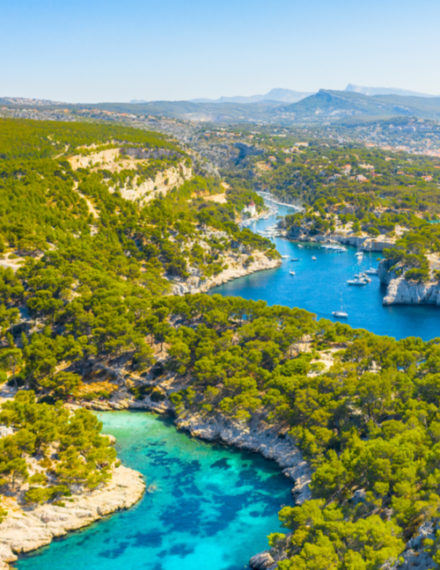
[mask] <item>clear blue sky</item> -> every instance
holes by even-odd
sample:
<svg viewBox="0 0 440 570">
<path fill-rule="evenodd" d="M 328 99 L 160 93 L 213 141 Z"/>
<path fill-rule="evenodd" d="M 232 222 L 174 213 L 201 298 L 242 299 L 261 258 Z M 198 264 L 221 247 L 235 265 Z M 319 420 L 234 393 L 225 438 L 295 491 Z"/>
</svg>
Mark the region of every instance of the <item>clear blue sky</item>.
<svg viewBox="0 0 440 570">
<path fill-rule="evenodd" d="M 311 91 L 321 88 L 343 89 L 348 82 L 373 86 L 393 86 L 440 95 L 440 0 L 105 0 L 0 0 L 1 39 L 0 96 L 25 96 L 67 101 L 127 101 L 131 99 L 182 99 L 242 94 L 246 95 L 265 92 L 274 87 Z"/>
</svg>

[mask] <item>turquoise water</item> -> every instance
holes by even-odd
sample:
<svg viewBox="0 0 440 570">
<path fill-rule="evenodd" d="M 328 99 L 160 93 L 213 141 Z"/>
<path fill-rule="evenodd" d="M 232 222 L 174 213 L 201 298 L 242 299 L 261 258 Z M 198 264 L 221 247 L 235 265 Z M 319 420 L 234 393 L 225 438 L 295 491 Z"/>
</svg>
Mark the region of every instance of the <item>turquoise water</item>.
<svg viewBox="0 0 440 570">
<path fill-rule="evenodd" d="M 356 274 L 370 267 L 377 267 L 380 254 L 374 253 L 364 253 L 363 259 L 358 263 L 354 248 L 348 248 L 347 252 L 339 253 L 314 245 L 297 244 L 281 238 L 273 238 L 277 248 L 281 254 L 299 258 L 299 262 L 293 262 L 289 259 L 283 259 L 282 267 L 272 270 L 264 271 L 231 281 L 219 287 L 214 288 L 209 292 L 243 297 L 247 299 L 264 300 L 271 305 L 277 304 L 303 308 L 316 314 L 318 318 L 334 319 L 330 313 L 342 307 L 350 316 L 343 321 L 356 328 L 364 328 L 378 334 L 401 338 L 409 336 L 418 336 L 426 340 L 440 336 L 440 309 L 432 306 L 394 306 L 388 307 L 381 305 L 384 292 L 377 277 L 371 276 L 372 282 L 364 287 L 350 287 L 345 282 Z M 276 224 L 276 215 L 266 220 L 260 220 L 250 226 L 255 232 Z M 285 215 L 292 212 L 291 208 L 279 206 L 278 211 L 279 215 Z M 289 270 L 295 270 L 295 276 L 290 275 Z"/>
<path fill-rule="evenodd" d="M 279 529 L 277 513 L 283 504 L 291 504 L 291 482 L 282 475 L 276 465 L 256 455 L 238 452 L 192 439 L 152 414 L 141 412 L 109 412 L 98 414 L 104 425 L 104 430 L 117 438 L 118 455 L 125 464 L 142 472 L 148 484 L 156 485 L 156 491 L 145 495 L 142 501 L 130 510 L 116 514 L 82 531 L 55 542 L 34 555 L 21 560 L 16 566 L 21 570 L 59 570 L 63 569 L 124 570 L 144 569 L 153 570 L 236 570 L 247 567 L 250 556 L 267 547 L 267 535 Z"/>
</svg>

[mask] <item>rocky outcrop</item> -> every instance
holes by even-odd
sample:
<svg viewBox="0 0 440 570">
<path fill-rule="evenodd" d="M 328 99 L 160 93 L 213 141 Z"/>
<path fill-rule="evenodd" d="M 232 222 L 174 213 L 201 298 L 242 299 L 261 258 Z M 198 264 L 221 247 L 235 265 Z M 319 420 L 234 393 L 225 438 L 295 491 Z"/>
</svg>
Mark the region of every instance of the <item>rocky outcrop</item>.
<svg viewBox="0 0 440 570">
<path fill-rule="evenodd" d="M 379 265 L 379 277 L 382 284 L 386 286 L 387 290 L 383 300 L 383 305 L 410 304 L 424 304 L 440 306 L 440 283 L 437 281 L 419 282 L 405 279 L 404 275 L 397 275 L 394 271 L 390 270 L 388 260 L 383 260 Z"/>
<path fill-rule="evenodd" d="M 439 529 L 439 524 L 438 520 L 432 520 L 423 523 L 414 537 L 409 540 L 404 551 L 401 554 L 397 563 L 382 568 L 385 570 L 430 570 L 438 567 L 430 555 L 426 550 L 425 539 L 434 544 L 436 539 L 436 534 Z"/>
<path fill-rule="evenodd" d="M 252 261 L 248 264 L 249 255 L 239 254 L 232 254 L 224 256 L 221 261 L 229 267 L 214 276 L 205 278 L 195 274 L 186 279 L 174 280 L 172 287 L 172 294 L 181 295 L 188 293 L 195 294 L 193 293 L 205 292 L 214 287 L 239 277 L 245 276 L 258 271 L 276 268 L 281 264 L 280 258 L 271 259 L 262 252 L 252 252 Z"/>
<path fill-rule="evenodd" d="M 62 536 L 73 530 L 79 529 L 114 512 L 129 508 L 141 498 L 144 492 L 145 484 L 140 473 L 120 465 L 114 469 L 111 480 L 103 487 L 89 492 L 72 496 L 65 500 L 65 506 L 50 504 L 41 505 L 34 508 L 22 509 L 17 503 L 13 504 L 10 500 L 6 505 L 8 512 L 6 519 L 0 524 L 0 568 L 8 568 L 8 563 L 15 561 L 18 554 L 28 552 L 48 544 L 56 537 Z"/>
<path fill-rule="evenodd" d="M 269 569 L 273 567 L 275 563 L 275 561 L 269 551 L 264 551 L 252 557 L 249 561 L 249 565 L 252 569 L 257 570 L 264 570 Z"/>
</svg>

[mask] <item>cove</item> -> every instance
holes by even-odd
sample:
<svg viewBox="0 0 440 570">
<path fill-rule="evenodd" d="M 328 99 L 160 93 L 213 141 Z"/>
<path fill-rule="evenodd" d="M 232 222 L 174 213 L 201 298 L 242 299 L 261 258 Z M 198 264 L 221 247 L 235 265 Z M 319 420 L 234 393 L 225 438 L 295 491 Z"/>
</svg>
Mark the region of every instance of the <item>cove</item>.
<svg viewBox="0 0 440 570">
<path fill-rule="evenodd" d="M 360 261 L 356 256 L 355 248 L 347 248 L 346 252 L 338 253 L 315 244 L 298 244 L 277 236 L 274 240 L 277 249 L 281 254 L 287 256 L 280 267 L 272 270 L 263 271 L 230 281 L 209 291 L 210 294 L 232 295 L 255 300 L 264 300 L 270 305 L 281 305 L 301 308 L 316 314 L 318 318 L 334 319 L 331 312 L 341 308 L 349 314 L 348 319 L 342 320 L 354 328 L 363 328 L 380 335 L 387 335 L 398 339 L 410 336 L 416 336 L 428 340 L 440 336 L 440 308 L 432 306 L 382 306 L 382 300 L 384 292 L 377 277 L 373 276 L 371 283 L 364 287 L 349 287 L 345 282 L 357 273 L 364 271 L 370 267 L 377 267 L 380 257 L 380 253 L 365 253 Z M 268 218 L 256 221 L 249 227 L 254 231 L 261 232 L 277 223 L 277 216 L 284 216 L 293 212 L 295 208 L 277 204 L 275 213 Z M 292 262 L 291 257 L 298 258 L 298 262 Z M 295 276 L 290 275 L 290 271 L 295 271 Z M 272 201 L 266 200 L 273 207 Z"/>
<path fill-rule="evenodd" d="M 210 444 L 189 437 L 175 428 L 172 424 L 148 412 L 99 412 L 105 433 L 115 435 L 118 455 L 124 464 L 142 472 L 148 485 L 156 488 L 131 509 L 117 514 L 59 540 L 16 563 L 19 570 L 59 570 L 63 569 L 124 570 L 146 569 L 151 570 L 236 570 L 248 568 L 248 561 L 251 556 L 267 548 L 267 535 L 280 529 L 277 513 L 283 504 L 292 504 L 291 492 L 292 482 L 282 475 L 277 465 L 257 455 Z"/>
</svg>

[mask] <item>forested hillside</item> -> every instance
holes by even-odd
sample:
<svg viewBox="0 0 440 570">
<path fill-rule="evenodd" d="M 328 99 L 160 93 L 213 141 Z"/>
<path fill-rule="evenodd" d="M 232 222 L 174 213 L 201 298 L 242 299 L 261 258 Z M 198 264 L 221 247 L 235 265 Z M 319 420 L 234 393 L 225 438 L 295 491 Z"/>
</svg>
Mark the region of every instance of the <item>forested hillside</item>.
<svg viewBox="0 0 440 570">
<path fill-rule="evenodd" d="M 150 185 L 151 196 L 143 191 L 142 200 L 122 198 L 122 190 L 133 192 L 171 168 L 191 170 L 191 158 L 173 143 L 160 136 L 127 128 L 104 125 L 2 120 L 0 124 L 0 323 L 0 385 L 34 390 L 45 405 L 23 400 L 29 392 L 22 393 L 15 405 L 21 410 L 23 425 L 10 418 L 8 402 L 0 421 L 14 429 L 0 440 L 4 454 L 0 463 L 0 492 L 10 493 L 15 489 L 21 501 L 53 501 L 70 490 L 66 485 L 68 466 L 62 463 L 65 453 L 69 454 L 73 481 L 77 464 L 79 481 L 84 460 L 84 481 L 94 485 L 105 480 L 107 472 L 102 460 L 97 465 L 102 474 L 99 478 L 91 455 L 76 459 L 76 447 L 87 449 L 87 436 L 98 446 L 97 425 L 92 416 L 78 412 L 71 421 L 62 408 L 51 408 L 56 401 L 85 396 L 90 399 L 111 394 L 117 387 L 98 378 L 100 368 L 122 362 L 138 374 L 150 366 L 153 358 L 149 337 L 152 299 L 170 292 L 176 278 L 181 282 L 195 272 L 201 279 L 220 273 L 226 266 L 225 258 L 251 258 L 255 250 L 275 260 L 277 255 L 270 242 L 241 229 L 236 222 L 244 206 L 253 198 L 261 205 L 261 199 L 246 189 L 221 187 L 219 181 L 194 175 L 177 177 L 174 185 L 165 183 L 160 189 Z M 59 445 L 63 476 L 47 460 L 51 475 L 34 477 L 26 466 L 27 456 L 44 460 L 43 442 L 53 449 Z M 50 427 L 50 423 L 64 414 L 65 428 L 85 434 L 76 443 Z M 24 496 L 17 482 L 29 478 L 31 486 Z M 41 424 L 29 426 L 28 414 L 41 416 Z M 222 204 L 209 200 L 220 193 Z M 32 482 L 41 484 L 34 489 Z"/>
<path fill-rule="evenodd" d="M 207 276 L 223 270 L 225 256 L 263 254 L 269 259 L 277 256 L 270 242 L 238 227 L 236 220 L 251 198 L 261 207 L 261 200 L 237 177 L 230 177 L 228 189 L 217 180 L 195 175 L 143 201 L 124 199 L 120 190 L 147 181 L 166 168 L 191 167 L 191 157 L 174 143 L 149 133 L 104 125 L 41 123 L 9 120 L 0 122 L 1 177 L 0 220 L 2 251 L 0 278 L 0 395 L 20 389 L 15 399 L 3 404 L 0 423 L 9 428 L 0 441 L 6 459 L 0 458 L 0 494 L 11 493 L 19 479 L 30 486 L 21 502 L 56 501 L 78 487 L 99 485 L 114 461 L 114 453 L 99 433 L 99 424 L 85 411 L 70 412 L 63 405 L 117 406 L 123 398 L 132 404 L 167 407 L 177 420 L 195 417 L 206 423 L 224 422 L 244 432 L 255 426 L 296 442 L 312 469 L 311 498 L 300 505 L 285 508 L 279 513 L 289 535 L 272 534 L 270 540 L 279 569 L 377 569 L 397 562 L 408 540 L 417 535 L 422 524 L 429 525 L 429 538 L 422 545 L 440 565 L 436 533 L 440 500 L 439 407 L 440 348 L 437 340 L 425 343 L 415 337 L 398 341 L 320 319 L 305 311 L 239 299 L 204 295 L 170 296 L 172 283 L 196 272 Z M 318 148 L 285 154 L 282 149 L 269 161 L 271 172 L 260 165 L 262 181 L 283 198 L 303 199 L 326 217 L 332 205 L 343 200 L 361 210 L 360 223 L 378 224 L 370 209 L 385 202 L 396 211 L 399 225 L 412 219 L 408 213 L 413 204 L 428 219 L 427 204 L 437 204 L 434 184 L 418 182 L 420 171 L 438 181 L 435 162 L 427 172 L 424 164 L 404 162 L 405 174 L 390 173 L 398 164 L 367 150 L 354 150 L 358 162 L 384 165 L 380 178 L 389 183 L 366 184 L 364 193 L 357 193 L 357 181 L 338 182 L 339 194 L 317 169 Z M 327 148 L 329 177 L 349 160 L 345 155 L 333 156 Z M 38 459 L 43 469 L 41 474 L 30 469 Z M 407 190 L 410 178 L 421 192 Z M 403 176 L 402 188 L 393 183 Z"/>
</svg>

